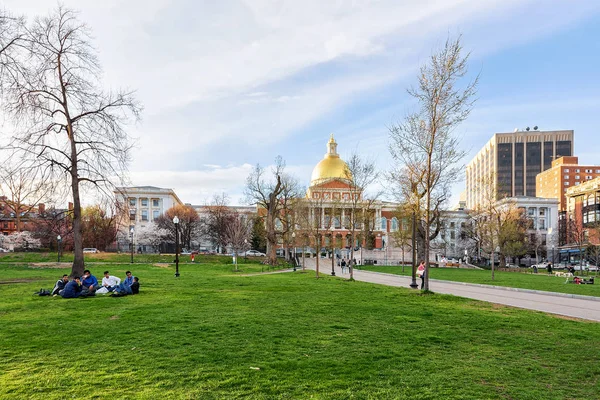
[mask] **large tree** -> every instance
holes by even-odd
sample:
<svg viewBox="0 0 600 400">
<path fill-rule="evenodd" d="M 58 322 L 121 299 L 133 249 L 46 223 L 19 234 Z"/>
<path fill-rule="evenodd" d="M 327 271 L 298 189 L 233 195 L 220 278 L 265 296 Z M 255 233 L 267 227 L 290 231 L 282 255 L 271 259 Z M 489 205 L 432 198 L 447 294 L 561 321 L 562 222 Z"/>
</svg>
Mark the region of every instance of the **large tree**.
<svg viewBox="0 0 600 400">
<path fill-rule="evenodd" d="M 278 155 L 272 168 L 270 175 L 264 168 L 257 164 L 247 178 L 245 192 L 247 202 L 256 205 L 265 211 L 265 222 L 267 245 L 267 253 L 269 264 L 276 265 L 276 248 L 283 229 L 277 229 L 277 220 L 288 214 L 287 203 L 285 199 L 292 199 L 296 190 L 299 186 L 295 178 L 285 173 L 285 163 L 282 158 Z"/>
<path fill-rule="evenodd" d="M 130 117 L 138 118 L 140 108 L 130 91 L 106 91 L 100 85 L 102 72 L 96 51 L 93 47 L 88 27 L 78 19 L 73 11 L 60 6 L 47 17 L 37 18 L 27 26 L 23 39 L 27 44 L 14 52 L 10 61 L 13 68 L 3 70 L 2 80 L 5 112 L 14 119 L 15 131 L 9 147 L 33 166 L 42 168 L 51 176 L 58 179 L 68 187 L 73 199 L 73 218 L 74 260 L 71 275 L 80 275 L 84 270 L 81 198 L 81 191 L 84 187 L 110 197 L 113 180 L 123 177 L 128 163 L 131 145 L 129 138 L 123 127 Z"/>
<path fill-rule="evenodd" d="M 235 217 L 235 213 L 229 206 L 229 197 L 224 193 L 213 196 L 210 204 L 206 208 L 206 216 L 203 222 L 203 233 L 211 242 L 213 246 L 219 249 L 219 252 L 224 253 L 228 242 L 227 230 L 229 225 Z"/>
<path fill-rule="evenodd" d="M 191 249 L 192 238 L 201 230 L 201 223 L 199 215 L 193 207 L 189 205 L 175 205 L 169 209 L 162 215 L 157 218 L 154 222 L 159 228 L 169 232 L 168 239 L 175 241 L 175 225 L 173 220 L 176 215 L 179 219 L 178 228 L 180 240 L 180 246 Z"/>
<path fill-rule="evenodd" d="M 83 243 L 85 247 L 93 247 L 101 250 L 106 251 L 109 246 L 115 242 L 117 235 L 117 213 L 105 206 L 99 205 L 95 205 L 82 208 L 82 218 L 83 224 L 82 228 L 83 238 Z"/>
<path fill-rule="evenodd" d="M 456 127 L 467 118 L 474 103 L 478 78 L 462 86 L 462 79 L 467 73 L 468 54 L 464 57 L 460 36 L 455 39 L 447 39 L 443 48 L 432 55 L 428 63 L 421 67 L 417 86 L 409 89 L 408 93 L 417 102 L 417 110 L 411 113 L 401 122 L 390 127 L 390 151 L 396 165 L 397 176 L 403 177 L 397 183 L 407 185 L 414 198 L 411 204 L 417 205 L 422 214 L 425 241 L 423 247 L 426 270 L 424 288 L 429 291 L 429 259 L 431 235 L 431 228 L 435 225 L 436 214 L 447 198 L 453 183 L 459 180 L 463 173 L 463 168 L 458 164 L 466 153 L 459 148 L 459 141 L 455 134 Z"/>
</svg>

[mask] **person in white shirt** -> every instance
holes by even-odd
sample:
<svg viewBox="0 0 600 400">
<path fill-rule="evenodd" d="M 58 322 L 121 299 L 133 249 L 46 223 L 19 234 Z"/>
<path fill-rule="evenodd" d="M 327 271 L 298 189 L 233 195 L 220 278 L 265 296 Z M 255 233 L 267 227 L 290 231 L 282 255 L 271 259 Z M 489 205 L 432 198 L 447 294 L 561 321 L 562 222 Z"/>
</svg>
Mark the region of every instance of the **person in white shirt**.
<svg viewBox="0 0 600 400">
<path fill-rule="evenodd" d="M 109 275 L 109 271 L 105 271 L 104 273 L 104 277 L 102 279 L 102 286 L 107 288 L 108 291 L 111 292 L 118 286 L 120 285 L 121 281 L 121 279 L 115 276 Z"/>
</svg>

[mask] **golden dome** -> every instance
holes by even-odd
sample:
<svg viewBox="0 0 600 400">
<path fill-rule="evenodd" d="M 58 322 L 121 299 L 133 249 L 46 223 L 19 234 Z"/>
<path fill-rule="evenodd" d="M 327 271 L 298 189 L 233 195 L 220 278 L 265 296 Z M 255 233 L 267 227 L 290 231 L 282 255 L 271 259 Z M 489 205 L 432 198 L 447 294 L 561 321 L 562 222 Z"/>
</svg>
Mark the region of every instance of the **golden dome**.
<svg viewBox="0 0 600 400">
<path fill-rule="evenodd" d="M 349 180 L 350 178 L 347 165 L 339 156 L 336 150 L 337 144 L 334 139 L 332 134 L 328 143 L 327 144 L 327 148 L 328 152 L 325 154 L 324 159 L 317 164 L 313 170 L 311 178 L 311 186 L 321 183 L 329 179 L 335 178 Z"/>
</svg>

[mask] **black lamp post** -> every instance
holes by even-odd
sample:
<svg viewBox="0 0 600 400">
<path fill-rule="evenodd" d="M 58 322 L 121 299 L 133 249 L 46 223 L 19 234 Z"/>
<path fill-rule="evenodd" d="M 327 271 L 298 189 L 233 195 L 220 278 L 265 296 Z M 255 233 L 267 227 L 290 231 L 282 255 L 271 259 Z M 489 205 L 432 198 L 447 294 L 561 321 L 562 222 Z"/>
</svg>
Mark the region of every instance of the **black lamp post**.
<svg viewBox="0 0 600 400">
<path fill-rule="evenodd" d="M 293 271 L 296 272 L 296 260 L 297 262 L 296 253 L 296 249 L 295 244 L 296 246 L 295 240 L 296 236 L 295 232 L 292 232 L 292 239 L 294 246 L 293 264 Z"/>
<path fill-rule="evenodd" d="M 133 265 L 134 259 L 134 227 L 132 226 L 130 230 L 130 238 L 131 256 L 131 262 Z"/>
<path fill-rule="evenodd" d="M 247 249 L 248 240 L 246 239 L 244 239 L 244 260 L 247 260 L 247 255 L 248 247 Z"/>
<path fill-rule="evenodd" d="M 179 271 L 179 256 L 178 258 L 179 252 L 179 233 L 178 231 L 179 219 L 176 215 L 173 219 L 173 222 L 175 226 L 175 248 L 176 246 L 175 260 L 176 268 L 175 277 L 179 277 L 180 276 Z"/>
<path fill-rule="evenodd" d="M 57 236 L 58 254 L 58 263 L 60 263 L 61 249 L 61 239 L 62 241 L 61 235 L 59 235 Z"/>
</svg>

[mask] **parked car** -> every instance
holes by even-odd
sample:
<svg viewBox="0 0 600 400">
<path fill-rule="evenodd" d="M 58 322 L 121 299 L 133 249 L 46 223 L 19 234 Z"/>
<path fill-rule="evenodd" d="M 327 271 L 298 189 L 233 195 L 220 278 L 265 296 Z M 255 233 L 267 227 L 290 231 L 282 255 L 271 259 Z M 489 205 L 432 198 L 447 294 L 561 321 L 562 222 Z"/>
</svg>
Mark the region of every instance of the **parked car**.
<svg viewBox="0 0 600 400">
<path fill-rule="evenodd" d="M 507 263 L 506 266 L 506 268 L 520 268 L 519 265 L 514 264 L 510 263 Z"/>
<path fill-rule="evenodd" d="M 596 266 L 591 264 L 587 264 L 587 267 L 588 271 L 598 271 L 598 266 Z"/>
<path fill-rule="evenodd" d="M 266 257 L 265 256 L 267 255 L 264 253 L 260 252 L 256 250 L 249 250 L 245 252 L 245 256 Z"/>
<path fill-rule="evenodd" d="M 98 253 L 99 251 L 95 248 L 84 248 L 83 251 L 83 253 Z"/>
<path fill-rule="evenodd" d="M 3 248 L 0 248 L 0 253 L 6 253 L 10 251 Z"/>
<path fill-rule="evenodd" d="M 537 268 L 538 270 L 547 269 L 548 263 L 546 262 L 541 262 L 543 263 L 535 264 L 532 265 L 528 268 Z"/>
</svg>

